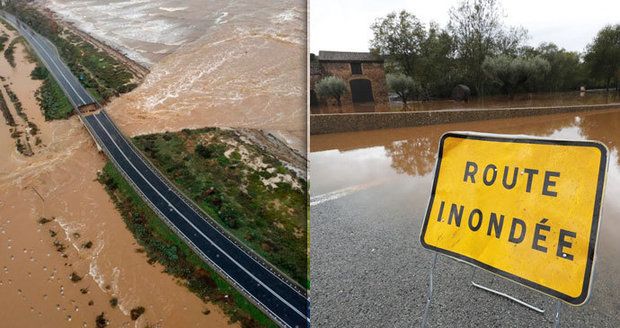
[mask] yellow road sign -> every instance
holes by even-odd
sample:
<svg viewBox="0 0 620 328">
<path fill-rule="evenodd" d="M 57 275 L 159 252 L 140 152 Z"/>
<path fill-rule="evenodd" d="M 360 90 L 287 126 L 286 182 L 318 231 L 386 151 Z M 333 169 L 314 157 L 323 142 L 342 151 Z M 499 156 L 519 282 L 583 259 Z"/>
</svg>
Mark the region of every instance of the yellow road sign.
<svg viewBox="0 0 620 328">
<path fill-rule="evenodd" d="M 575 305 L 583 304 L 588 297 L 599 223 L 599 216 L 607 165 L 607 148 L 599 142 L 554 140 L 472 133 L 446 133 L 441 138 L 432 192 L 422 229 L 421 242 L 424 247 L 470 263 Z"/>
</svg>

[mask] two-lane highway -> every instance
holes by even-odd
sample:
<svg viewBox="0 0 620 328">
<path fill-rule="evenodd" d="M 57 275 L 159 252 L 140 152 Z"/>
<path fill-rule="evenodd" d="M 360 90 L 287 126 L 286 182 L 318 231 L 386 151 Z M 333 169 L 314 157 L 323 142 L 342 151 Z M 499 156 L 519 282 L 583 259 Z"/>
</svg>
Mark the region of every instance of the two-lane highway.
<svg viewBox="0 0 620 328">
<path fill-rule="evenodd" d="M 14 26 L 17 30 L 29 43 L 48 70 L 59 84 L 75 108 L 90 104 L 96 101 L 85 88 L 80 83 L 77 78 L 73 75 L 71 71 L 58 55 L 56 47 L 48 40 L 34 31 L 29 27 L 14 16 L 3 11 L 0 13 L 4 19 Z"/>
<path fill-rule="evenodd" d="M 198 210 L 172 185 L 152 167 L 122 134 L 103 109 L 99 113 L 87 116 L 83 115 L 76 110 L 91 135 L 127 180 L 159 216 L 202 258 L 278 324 L 285 327 L 309 327 L 309 302 L 305 290 L 297 285 L 256 254 L 246 248 L 227 233 L 202 211 Z M 96 102 L 61 60 L 56 50 L 47 39 L 36 33 L 13 16 L 2 12 L 2 16 L 16 28 L 34 48 L 37 54 L 61 86 L 76 109 L 83 105 Z"/>
<path fill-rule="evenodd" d="M 248 254 L 223 234 L 197 212 L 154 172 L 120 133 L 108 116 L 103 112 L 85 117 L 85 122 L 97 137 L 108 155 L 134 186 L 169 224 L 173 225 L 185 240 L 208 261 L 257 304 L 267 310 L 271 316 L 285 325 L 293 327 L 304 327 L 308 325 L 307 302 L 306 296 Z"/>
</svg>

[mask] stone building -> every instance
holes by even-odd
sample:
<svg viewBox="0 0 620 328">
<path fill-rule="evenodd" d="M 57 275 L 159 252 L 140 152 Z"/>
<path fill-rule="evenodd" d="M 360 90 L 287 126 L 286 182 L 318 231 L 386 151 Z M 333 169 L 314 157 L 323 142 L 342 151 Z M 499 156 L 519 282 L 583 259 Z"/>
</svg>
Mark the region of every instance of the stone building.
<svg viewBox="0 0 620 328">
<path fill-rule="evenodd" d="M 317 107 L 320 101 L 314 89 L 317 82 L 324 77 L 329 76 L 336 76 L 344 80 L 347 85 L 347 91 L 341 100 L 343 105 L 350 105 L 354 103 L 368 103 L 383 104 L 388 103 L 388 96 L 383 59 L 368 52 L 350 52 L 320 51 L 318 56 L 311 60 L 310 67 L 310 97 L 311 107 Z"/>
</svg>

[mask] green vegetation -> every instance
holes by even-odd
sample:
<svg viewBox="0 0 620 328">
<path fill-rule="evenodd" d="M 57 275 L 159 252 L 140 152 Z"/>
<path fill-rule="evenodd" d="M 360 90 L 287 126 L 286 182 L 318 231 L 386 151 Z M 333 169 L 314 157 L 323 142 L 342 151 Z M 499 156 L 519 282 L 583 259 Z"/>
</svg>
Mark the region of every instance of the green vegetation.
<svg viewBox="0 0 620 328">
<path fill-rule="evenodd" d="M 164 266 L 166 272 L 183 280 L 188 289 L 198 295 L 201 299 L 219 304 L 230 317 L 233 322 L 240 322 L 243 327 L 254 327 L 258 326 L 271 327 L 277 327 L 274 323 L 213 270 L 180 239 L 148 206 L 114 167 L 110 162 L 103 169 L 98 179 L 104 185 L 124 220 L 128 229 L 132 232 L 137 241 L 144 249 L 151 263 L 158 262 Z"/>
<path fill-rule="evenodd" d="M 604 82 L 605 87 L 608 89 L 612 86 L 611 82 L 614 82 L 616 90 L 620 90 L 620 24 L 606 26 L 599 31 L 592 44 L 588 45 L 588 50 L 585 56 L 585 60 L 592 76 Z"/>
<path fill-rule="evenodd" d="M 386 79 L 389 90 L 397 94 L 403 103 L 403 106 L 406 107 L 408 99 L 412 99 L 418 89 L 419 88 L 415 82 L 412 77 L 399 73 L 387 74 Z"/>
<path fill-rule="evenodd" d="M 141 306 L 139 306 L 130 310 L 130 316 L 133 321 L 137 320 L 145 311 L 145 308 Z"/>
<path fill-rule="evenodd" d="M 55 44 L 63 60 L 95 98 L 101 101 L 107 101 L 110 97 L 131 91 L 138 85 L 133 82 L 135 76 L 121 63 L 105 52 L 97 48 L 70 31 L 61 27 L 51 18 L 43 14 L 26 3 L 13 1 L 7 5 L 6 10 L 16 15 L 25 23 Z"/>
<path fill-rule="evenodd" d="M 95 321 L 96 325 L 97 328 L 105 328 L 109 323 L 105 316 L 104 312 L 103 312 L 97 316 Z"/>
<path fill-rule="evenodd" d="M 81 281 L 82 279 L 83 278 L 79 276 L 76 272 L 72 272 L 70 276 L 70 280 L 75 283 Z"/>
<path fill-rule="evenodd" d="M 44 114 L 46 120 L 63 119 L 70 117 L 73 113 L 73 107 L 72 105 L 61 88 L 46 68 L 38 64 L 31 73 L 31 77 L 36 80 L 43 80 L 42 86 L 37 90 L 36 94 L 37 100 Z"/>
<path fill-rule="evenodd" d="M 315 89 L 319 97 L 323 99 L 328 99 L 332 98 L 336 100 L 338 106 L 341 106 L 341 97 L 346 93 L 347 89 L 345 82 L 341 79 L 337 77 L 333 76 L 326 76 L 316 83 Z"/>
<path fill-rule="evenodd" d="M 30 134 L 34 136 L 38 133 L 39 130 L 37 125 L 30 121 L 26 113 L 24 112 L 23 105 L 15 93 L 11 89 L 9 84 L 4 84 L 5 91 L 6 91 L 10 99 L 13 104 L 17 114 L 24 120 L 30 129 Z"/>
<path fill-rule="evenodd" d="M 12 127 L 16 126 L 15 120 L 12 114 L 9 109 L 7 104 L 2 94 L 0 92 L 0 109 L 2 112 L 4 118 L 7 125 Z"/>
<path fill-rule="evenodd" d="M 11 67 L 15 68 L 16 66 L 14 55 L 16 42 L 20 42 L 19 41 L 21 37 L 17 37 L 12 40 L 7 48 L 4 52 L 4 56 Z"/>
<path fill-rule="evenodd" d="M 388 73 L 401 73 L 412 78 L 421 87 L 416 98 L 422 100 L 450 97 L 453 88 L 460 84 L 470 86 L 474 94 L 480 96 L 504 93 L 512 96 L 517 92 L 540 92 L 577 91 L 581 85 L 590 88 L 613 87 L 620 89 L 620 24 L 605 27 L 599 33 L 585 54 L 565 50 L 552 43 L 542 43 L 536 48 L 524 44 L 528 32 L 522 27 L 508 26 L 504 24 L 500 0 L 462 0 L 449 10 L 449 23 L 443 28 L 434 23 L 426 25 L 408 11 L 395 12 L 376 20 L 371 26 L 373 37 L 370 42 L 372 51 L 386 58 L 385 66 Z M 542 59 L 548 63 L 543 70 L 529 71 L 525 82 L 522 73 L 530 63 L 541 63 Z M 500 65 L 504 68 L 492 69 L 492 65 Z M 511 77 L 499 77 L 502 72 Z"/>
<path fill-rule="evenodd" d="M 528 82 L 532 82 L 538 76 L 543 75 L 550 70 L 550 63 L 540 57 L 526 58 L 516 57 L 511 57 L 507 55 L 501 55 L 496 57 L 487 57 L 482 64 L 482 68 L 489 80 L 498 85 L 504 93 L 509 95 L 513 99 L 515 90 Z"/>
<path fill-rule="evenodd" d="M 258 146 L 247 142 L 235 131 L 212 128 L 141 136 L 134 138 L 137 147 L 190 198 L 202 209 L 250 247 L 303 286 L 307 285 L 306 222 L 306 194 L 305 181 L 299 178 L 276 158 L 262 150 Z"/>
<path fill-rule="evenodd" d="M 3 32 L 1 36 L 0 34 L 0 51 L 4 51 L 5 45 L 9 38 L 7 34 Z"/>
<path fill-rule="evenodd" d="M 111 298 L 109 302 L 111 306 L 111 307 L 115 308 L 118 304 L 118 298 L 116 297 L 112 297 L 114 298 Z"/>
<path fill-rule="evenodd" d="M 42 217 L 38 220 L 37 221 L 38 223 L 43 225 L 52 221 L 56 218 L 53 217 L 52 219 L 44 218 L 46 217 Z"/>
</svg>

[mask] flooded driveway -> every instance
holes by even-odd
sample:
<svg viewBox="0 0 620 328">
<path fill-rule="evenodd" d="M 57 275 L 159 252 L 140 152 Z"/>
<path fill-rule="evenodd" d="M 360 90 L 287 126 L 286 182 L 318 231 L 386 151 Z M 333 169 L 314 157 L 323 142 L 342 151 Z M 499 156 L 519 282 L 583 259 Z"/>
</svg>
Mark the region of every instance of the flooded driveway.
<svg viewBox="0 0 620 328">
<path fill-rule="evenodd" d="M 430 193 L 439 138 L 446 131 L 469 131 L 540 136 L 560 139 L 597 140 L 606 144 L 610 151 L 608 175 L 590 299 L 584 306 L 576 307 L 562 304 L 561 327 L 616 327 L 620 321 L 620 229 L 620 202 L 617 197 L 620 190 L 620 161 L 618 155 L 620 144 L 620 109 L 595 112 L 565 114 L 398 129 L 312 136 L 310 163 L 311 191 L 311 241 L 312 319 L 315 325 L 323 327 L 362 326 L 407 327 L 419 325 L 426 300 L 432 253 L 422 248 L 419 242 L 420 229 Z M 556 301 L 533 290 L 440 255 L 435 273 L 435 291 L 429 322 L 431 327 L 493 327 L 529 327 L 552 326 Z M 504 292 L 546 309 L 546 314 L 539 314 L 511 301 L 472 287 L 471 280 Z"/>
</svg>

